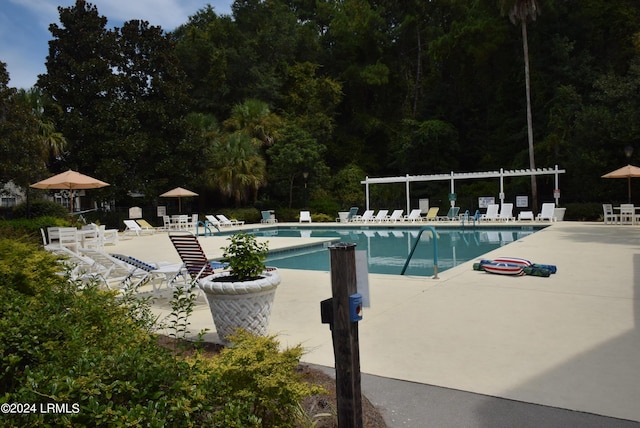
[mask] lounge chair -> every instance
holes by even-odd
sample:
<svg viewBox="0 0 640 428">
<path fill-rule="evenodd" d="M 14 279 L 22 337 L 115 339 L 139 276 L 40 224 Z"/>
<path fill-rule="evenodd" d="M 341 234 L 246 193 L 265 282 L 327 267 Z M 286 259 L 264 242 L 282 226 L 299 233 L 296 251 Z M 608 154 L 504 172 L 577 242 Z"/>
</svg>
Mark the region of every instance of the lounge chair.
<svg viewBox="0 0 640 428">
<path fill-rule="evenodd" d="M 612 204 L 602 204 L 604 216 L 603 218 L 605 224 L 615 224 L 620 222 L 620 216 L 614 213 Z"/>
<path fill-rule="evenodd" d="M 397 210 L 394 210 L 391 215 L 387 218 L 386 219 L 387 222 L 395 222 L 402 221 L 404 211 L 401 209 Z"/>
<path fill-rule="evenodd" d="M 137 236 L 139 236 L 145 233 L 150 234 L 154 233 L 152 228 L 151 231 L 147 229 L 143 229 L 135 220 L 123 220 L 124 223 L 126 227 L 123 233 L 126 237 L 126 235 L 134 234 Z"/>
<path fill-rule="evenodd" d="M 520 221 L 529 220 L 529 221 L 533 221 L 535 217 L 534 216 L 533 211 L 521 211 L 518 215 L 517 219 Z"/>
<path fill-rule="evenodd" d="M 205 254 L 196 236 L 188 232 L 176 232 L 168 234 L 170 239 L 183 262 L 186 269 L 192 280 L 196 282 L 205 277 L 215 273 L 213 266 Z"/>
<path fill-rule="evenodd" d="M 152 286 L 154 291 L 159 290 L 164 284 L 168 288 L 177 281 L 179 277 L 187 278 L 182 273 L 186 274 L 183 263 L 167 263 L 169 262 L 151 263 L 145 262 L 131 256 L 119 254 L 111 254 L 112 257 L 125 263 L 131 266 L 132 269 L 136 269 L 147 273 L 148 279 Z"/>
<path fill-rule="evenodd" d="M 213 227 L 220 232 L 221 231 L 220 227 L 222 226 L 219 220 L 213 215 L 205 215 L 205 228 L 209 228 Z"/>
<path fill-rule="evenodd" d="M 388 216 L 388 210 L 384 209 L 383 210 L 379 210 L 378 212 L 372 221 L 374 221 L 380 223 L 387 220 Z"/>
<path fill-rule="evenodd" d="M 512 213 L 513 211 L 513 203 L 504 203 L 501 208 L 499 216 L 499 220 L 502 221 L 508 222 L 510 220 L 515 220 Z"/>
<path fill-rule="evenodd" d="M 453 206 L 449 208 L 449 209 L 446 216 L 441 216 L 437 217 L 438 222 L 439 221 L 443 220 L 444 221 L 450 221 L 459 220 L 459 215 L 460 207 Z"/>
<path fill-rule="evenodd" d="M 141 227 L 143 232 L 148 232 L 151 234 L 155 233 L 155 228 L 149 223 L 146 220 L 142 219 L 135 219 L 136 223 Z"/>
<path fill-rule="evenodd" d="M 427 212 L 426 216 L 422 219 L 425 221 L 436 221 L 438 218 L 439 207 L 431 207 Z"/>
<path fill-rule="evenodd" d="M 307 222 L 311 223 L 312 221 L 310 211 L 300 211 L 299 218 L 299 222 Z"/>
<path fill-rule="evenodd" d="M 353 220 L 357 217 L 359 209 L 358 207 L 351 207 L 349 211 L 349 213 L 347 217 L 347 221 L 355 221 Z"/>
<path fill-rule="evenodd" d="M 408 221 L 412 222 L 423 221 L 423 219 L 421 216 L 421 209 L 413 209 L 408 215 L 404 217 L 403 221 Z"/>
<path fill-rule="evenodd" d="M 234 219 L 229 219 L 225 216 L 221 214 L 215 216 L 219 219 L 221 225 L 224 226 L 233 226 L 244 225 L 245 222 Z"/>
<path fill-rule="evenodd" d="M 268 223 L 266 224 L 273 223 L 277 223 L 278 221 L 273 213 L 273 211 L 268 210 L 264 210 L 260 212 L 262 217 L 261 222 L 262 223 Z"/>
<path fill-rule="evenodd" d="M 543 203 L 542 206 L 541 212 L 537 215 L 536 220 L 539 221 L 547 220 L 550 221 L 555 221 L 556 219 L 554 214 L 555 208 L 555 204 L 553 203 Z"/>
<path fill-rule="evenodd" d="M 349 222 L 354 221 L 358 214 L 358 207 L 351 207 L 349 211 L 344 218 L 340 217 L 336 218 L 336 222 Z"/>
<path fill-rule="evenodd" d="M 68 274 L 70 280 L 76 281 L 80 281 L 84 283 L 94 280 L 101 280 L 100 274 L 104 269 L 102 265 L 98 264 L 93 260 L 87 257 L 81 255 L 65 247 L 46 245 L 45 249 L 49 252 L 57 256 L 59 261 L 64 267 L 64 272 L 60 272 L 60 274 Z"/>
<path fill-rule="evenodd" d="M 365 212 L 360 216 L 355 216 L 352 221 L 363 222 L 365 222 L 373 220 L 374 216 L 374 210 L 365 210 Z"/>
<path fill-rule="evenodd" d="M 497 204 L 490 204 L 487 206 L 487 210 L 485 214 L 481 215 L 480 220 L 483 221 L 491 221 L 498 220 L 499 216 L 499 212 L 500 206 Z"/>
<path fill-rule="evenodd" d="M 87 248 L 82 248 L 79 250 L 80 254 L 92 260 L 104 268 L 96 273 L 96 276 L 105 284 L 107 288 L 112 289 L 114 285 L 119 289 L 123 289 L 133 287 L 134 289 L 138 286 L 142 285 L 144 281 L 148 278 L 148 273 L 134 268 L 119 260 L 101 251 Z"/>
</svg>

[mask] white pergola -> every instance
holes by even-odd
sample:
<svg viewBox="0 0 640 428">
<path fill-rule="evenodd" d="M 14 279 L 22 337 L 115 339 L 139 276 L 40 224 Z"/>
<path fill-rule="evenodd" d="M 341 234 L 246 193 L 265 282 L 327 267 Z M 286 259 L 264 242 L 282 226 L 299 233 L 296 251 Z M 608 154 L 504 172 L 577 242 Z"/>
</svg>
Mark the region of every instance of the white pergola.
<svg viewBox="0 0 640 428">
<path fill-rule="evenodd" d="M 504 202 L 505 197 L 504 190 L 504 177 L 516 177 L 538 175 L 555 175 L 554 197 L 556 208 L 560 197 L 559 184 L 559 175 L 567 171 L 559 168 L 556 164 L 554 168 L 538 168 L 534 170 L 530 169 L 512 170 L 505 170 L 501 168 L 499 171 L 472 172 L 462 173 L 452 172 L 448 174 L 418 175 L 409 175 L 403 176 L 371 178 L 367 176 L 361 183 L 365 185 L 366 203 L 366 209 L 370 209 L 369 190 L 369 185 L 374 184 L 405 183 L 406 191 L 406 208 L 407 212 L 411 212 L 410 201 L 410 182 L 439 181 L 450 181 L 450 193 L 455 194 L 455 180 L 462 180 L 475 179 L 500 178 L 500 190 L 499 197 L 501 206 Z M 455 206 L 455 201 L 451 201 L 451 205 Z"/>
</svg>

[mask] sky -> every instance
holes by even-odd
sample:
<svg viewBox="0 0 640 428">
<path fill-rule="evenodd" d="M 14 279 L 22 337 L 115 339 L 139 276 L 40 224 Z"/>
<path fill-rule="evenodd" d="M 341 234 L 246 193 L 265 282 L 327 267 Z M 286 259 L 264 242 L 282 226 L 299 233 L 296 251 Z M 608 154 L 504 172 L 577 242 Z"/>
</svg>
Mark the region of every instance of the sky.
<svg viewBox="0 0 640 428">
<path fill-rule="evenodd" d="M 48 54 L 48 41 L 52 39 L 48 28 L 51 23 L 59 23 L 58 7 L 69 7 L 75 5 L 75 0 L 0 0 L 0 61 L 5 63 L 10 77 L 9 87 L 29 89 L 36 83 L 38 74 L 46 73 L 45 61 Z M 166 31 L 170 31 L 187 22 L 188 17 L 210 4 L 218 15 L 230 15 L 232 0 L 88 0 L 88 2 L 96 6 L 99 14 L 108 18 L 107 28 L 121 27 L 124 22 L 134 19 L 149 21 L 150 25 L 160 26 Z"/>
</svg>

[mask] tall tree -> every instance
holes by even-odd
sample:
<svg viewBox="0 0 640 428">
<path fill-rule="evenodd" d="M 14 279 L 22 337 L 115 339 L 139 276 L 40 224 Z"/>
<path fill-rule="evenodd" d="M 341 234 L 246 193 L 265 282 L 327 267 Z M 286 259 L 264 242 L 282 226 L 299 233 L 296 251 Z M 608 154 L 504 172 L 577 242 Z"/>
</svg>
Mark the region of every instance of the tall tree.
<svg viewBox="0 0 640 428">
<path fill-rule="evenodd" d="M 243 202 L 256 201 L 258 189 L 266 183 L 266 175 L 265 162 L 254 142 L 250 136 L 243 132 L 238 131 L 228 135 L 216 141 L 212 149 L 212 161 L 207 172 L 208 180 L 210 184 L 224 195 L 228 197 L 239 207 Z"/>
<path fill-rule="evenodd" d="M 11 181 L 20 186 L 26 186 L 37 179 L 45 178 L 46 171 L 44 167 L 44 162 L 34 162 L 34 159 L 40 159 L 41 153 L 41 140 L 39 136 L 38 122 L 29 105 L 19 100 L 16 94 L 16 89 L 8 86 L 9 78 L 5 63 L 0 62 L 0 187 L 7 182 Z"/>
<path fill-rule="evenodd" d="M 188 133 L 184 118 L 188 110 L 187 81 L 175 55 L 173 43 L 160 27 L 150 25 L 144 21 L 133 20 L 125 23 L 122 28 L 106 29 L 107 19 L 99 14 L 97 8 L 83 0 L 77 0 L 73 7 L 59 9 L 61 25 L 53 24 L 49 28 L 53 36 L 47 61 L 47 73 L 39 77 L 38 85 L 60 106 L 58 110 L 48 112 L 69 141 L 69 149 L 64 159 L 65 166 L 77 168 L 89 174 L 94 174 L 113 185 L 101 191 L 102 195 L 121 200 L 131 191 L 142 192 L 150 198 L 157 196 L 170 183 L 189 185 L 196 182 L 205 165 L 203 157 L 194 158 L 193 153 L 202 152 L 204 142 Z"/>
<path fill-rule="evenodd" d="M 521 26 L 523 49 L 525 77 L 525 81 L 527 112 L 527 129 L 529 152 L 529 166 L 531 170 L 535 169 L 534 139 L 533 132 L 533 124 L 531 106 L 530 71 L 529 62 L 529 52 L 527 30 L 527 22 L 529 18 L 535 21 L 540 11 L 538 0 L 500 0 L 501 10 L 502 13 L 508 13 L 509 19 L 514 25 L 519 21 Z M 538 209 L 538 196 L 536 176 L 531 174 L 532 205 L 535 211 Z"/>
<path fill-rule="evenodd" d="M 327 168 L 324 162 L 323 157 L 326 147 L 318 142 L 306 131 L 294 124 L 290 123 L 283 128 L 280 137 L 272 147 L 267 150 L 271 161 L 269 171 L 269 177 L 276 183 L 283 183 L 278 188 L 282 194 L 286 193 L 288 197 L 288 208 L 293 206 L 293 199 L 295 185 L 301 181 L 305 172 L 311 177 L 311 182 L 320 183 L 327 174 Z M 304 193 L 310 191 L 305 188 Z"/>
<path fill-rule="evenodd" d="M 17 94 L 19 100 L 30 106 L 33 114 L 37 118 L 41 145 L 41 151 L 42 161 L 48 166 L 52 158 L 58 158 L 62 156 L 67 147 L 67 142 L 62 133 L 57 131 L 54 123 L 51 119 L 44 116 L 45 106 L 53 106 L 51 102 L 41 89 L 34 87 L 28 90 L 20 89 Z"/>
</svg>

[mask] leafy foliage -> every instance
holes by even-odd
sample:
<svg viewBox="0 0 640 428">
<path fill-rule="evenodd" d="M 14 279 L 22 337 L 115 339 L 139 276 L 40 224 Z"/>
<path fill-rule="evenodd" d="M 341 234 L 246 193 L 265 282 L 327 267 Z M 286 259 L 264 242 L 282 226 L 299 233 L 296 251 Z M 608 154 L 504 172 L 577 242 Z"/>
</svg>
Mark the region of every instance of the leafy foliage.
<svg viewBox="0 0 640 428">
<path fill-rule="evenodd" d="M 223 257 L 220 261 L 228 263 L 231 274 L 241 281 L 256 278 L 264 271 L 265 267 L 264 263 L 268 255 L 268 243 L 258 243 L 254 235 L 243 232 L 238 232 L 227 239 L 231 242 L 227 247 L 223 247 Z"/>
<path fill-rule="evenodd" d="M 245 414 L 255 415 L 261 422 L 262 426 L 292 427 L 291 415 L 296 415 L 299 401 L 306 396 L 319 393 L 319 389 L 301 382 L 299 375 L 293 374 L 303 353 L 302 347 L 298 346 L 279 352 L 278 343 L 274 337 L 257 337 L 239 329 L 230 339 L 234 343 L 233 347 L 222 350 L 218 359 L 215 378 L 221 388 L 220 398 L 225 409 L 241 408 L 245 410 Z M 249 421 L 251 425 L 215 425 L 220 427 L 237 426 L 255 426 Z"/>
<path fill-rule="evenodd" d="M 294 410 L 299 400 L 318 391 L 301 381 L 295 370 L 302 352 L 300 347 L 280 351 L 275 338 L 258 338 L 242 332 L 235 336 L 236 346 L 225 350 L 219 359 L 206 358 L 198 353 L 188 359 L 160 346 L 140 308 L 142 303 L 116 297 L 114 292 L 105 292 L 92 285 L 81 288 L 55 272 L 60 268 L 53 256 L 30 245 L 0 238 L 0 402 L 33 403 L 38 407 L 46 403 L 65 403 L 78 405 L 77 411 L 65 414 L 35 413 L 0 419 L 0 426 L 89 426 L 108 427 L 121 426 L 180 427 L 203 426 L 231 427 L 294 426 L 298 413 Z"/>
<path fill-rule="evenodd" d="M 450 170 L 469 171 L 527 168 L 534 156 L 542 167 L 557 164 L 568 171 L 562 178 L 563 201 L 623 200 L 626 188 L 599 179 L 602 174 L 625 163 L 624 146 L 638 146 L 637 99 L 640 20 L 640 3 L 631 1 L 585 0 L 503 0 L 406 2 L 347 0 L 338 2 L 240 1 L 233 4 L 231 16 L 218 16 L 210 5 L 194 13 L 186 23 L 170 34 L 143 21 L 128 21 L 120 29 L 107 30 L 106 20 L 91 3 L 79 0 L 72 7 L 59 9 L 61 22 L 51 25 L 52 38 L 46 72 L 38 81 L 43 96 L 56 102 L 44 104 L 44 115 L 38 116 L 13 103 L 10 87 L 0 97 L 1 105 L 13 110 L 0 130 L 1 179 L 14 178 L 26 184 L 44 165 L 25 165 L 25 154 L 42 159 L 42 124 L 54 123 L 51 136 L 60 132 L 69 144 L 59 157 L 49 158 L 52 171 L 70 167 L 98 176 L 113 185 L 91 193 L 127 204 L 127 191 L 143 192 L 148 206 L 171 183 L 218 196 L 201 201 L 201 205 L 250 206 L 266 199 L 273 208 L 303 206 L 298 156 L 307 154 L 311 141 L 315 141 L 314 160 L 305 165 L 311 172 L 307 195 L 343 204 L 348 199 L 362 206 L 362 197 L 340 195 L 331 179 L 351 164 L 371 176 L 437 173 Z M 511 24 L 504 15 L 509 14 L 526 24 L 529 50 L 532 132 L 527 124 L 522 27 Z M 539 177 L 540 200 L 552 198 L 554 185 Z M 436 186 L 415 186 L 425 197 L 438 198 Z M 633 164 L 640 152 L 638 147 L 628 161 Z M 208 120 L 185 119 L 200 114 Z M 529 183 L 517 190 L 532 191 Z M 311 171 L 316 164 L 325 172 Z M 291 154 L 293 162 L 282 161 Z"/>
</svg>

